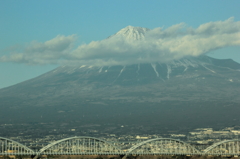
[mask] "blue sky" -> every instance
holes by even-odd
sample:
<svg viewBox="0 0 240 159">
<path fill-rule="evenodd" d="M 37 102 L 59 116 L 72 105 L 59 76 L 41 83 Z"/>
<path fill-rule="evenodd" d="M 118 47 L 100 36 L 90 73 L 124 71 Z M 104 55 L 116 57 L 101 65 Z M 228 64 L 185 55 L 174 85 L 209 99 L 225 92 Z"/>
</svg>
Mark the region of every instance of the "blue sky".
<svg viewBox="0 0 240 159">
<path fill-rule="evenodd" d="M 240 21 L 239 0 L 232 0 L 228 1 L 224 0 L 196 0 L 192 1 L 188 0 L 153 0 L 149 1 L 145 0 L 120 0 L 122 1 L 103 0 L 99 1 L 95 0 L 88 1 L 80 0 L 62 1 L 64 0 L 43 0 L 39 1 L 25 0 L 8 0 L 0 2 L 0 56 L 9 56 L 10 53 L 15 53 L 18 49 L 29 45 L 34 42 L 44 43 L 60 35 L 67 37 L 74 34 L 74 44 L 73 48 L 83 44 L 87 44 L 93 41 L 98 41 L 104 39 L 120 30 L 128 25 L 144 27 L 152 29 L 159 27 L 168 28 L 173 25 L 181 23 L 185 23 L 189 27 L 196 28 L 203 24 L 210 22 L 224 21 L 234 16 L 234 22 Z M 0 89 L 37 76 L 55 68 L 60 64 L 54 63 L 27 63 L 16 61 L 0 62 Z M 240 46 L 229 46 L 217 50 L 211 51 L 207 54 L 216 58 L 231 58 L 240 63 Z"/>
</svg>

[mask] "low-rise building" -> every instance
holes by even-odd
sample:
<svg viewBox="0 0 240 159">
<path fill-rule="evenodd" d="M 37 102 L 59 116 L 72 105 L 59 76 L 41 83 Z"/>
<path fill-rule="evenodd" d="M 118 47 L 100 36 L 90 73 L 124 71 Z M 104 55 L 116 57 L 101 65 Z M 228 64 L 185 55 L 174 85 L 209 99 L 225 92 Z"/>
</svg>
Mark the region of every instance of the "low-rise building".
<svg viewBox="0 0 240 159">
<path fill-rule="evenodd" d="M 240 134 L 240 130 L 231 130 L 232 133 L 234 133 L 234 135 L 239 135 Z"/>
<path fill-rule="evenodd" d="M 140 136 L 138 135 L 137 134 L 136 139 L 148 139 L 148 137 L 144 136 Z"/>
<path fill-rule="evenodd" d="M 186 135 L 182 134 L 171 134 L 171 137 L 186 137 Z"/>
</svg>

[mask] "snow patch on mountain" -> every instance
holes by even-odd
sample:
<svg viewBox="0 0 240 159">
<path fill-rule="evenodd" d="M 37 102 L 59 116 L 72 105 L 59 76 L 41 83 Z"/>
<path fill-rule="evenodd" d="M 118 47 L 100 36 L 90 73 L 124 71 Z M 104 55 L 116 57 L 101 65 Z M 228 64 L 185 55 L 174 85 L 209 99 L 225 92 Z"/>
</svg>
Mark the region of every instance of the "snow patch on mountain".
<svg viewBox="0 0 240 159">
<path fill-rule="evenodd" d="M 123 66 L 123 67 L 120 71 L 118 75 L 114 81 L 113 80 L 113 84 L 121 75 L 125 68 L 125 66 Z"/>
<path fill-rule="evenodd" d="M 86 65 L 82 65 L 82 66 L 79 67 L 82 68 L 86 67 Z"/>
<path fill-rule="evenodd" d="M 210 69 L 203 64 L 201 64 L 203 67 L 213 73 L 217 73 L 216 72 Z"/>
<path fill-rule="evenodd" d="M 167 65 L 167 79 L 171 78 L 170 77 L 170 75 L 172 71 L 171 67 L 168 63 Z"/>
<path fill-rule="evenodd" d="M 98 72 L 101 73 L 102 71 L 103 66 L 102 68 L 101 66 Z"/>
<path fill-rule="evenodd" d="M 152 64 L 151 62 L 151 65 L 154 70 L 154 72 L 155 72 L 157 77 L 159 77 L 159 74 L 157 70 L 156 69 L 156 64 Z"/>
<path fill-rule="evenodd" d="M 122 29 L 112 36 L 110 36 L 110 38 L 115 37 L 123 37 L 128 40 L 140 40 L 145 39 L 145 33 L 151 29 L 140 27 L 126 26 L 128 27 L 126 27 Z"/>
<path fill-rule="evenodd" d="M 125 65 L 120 71 L 120 72 L 117 78 L 120 77 L 125 68 Z"/>
</svg>

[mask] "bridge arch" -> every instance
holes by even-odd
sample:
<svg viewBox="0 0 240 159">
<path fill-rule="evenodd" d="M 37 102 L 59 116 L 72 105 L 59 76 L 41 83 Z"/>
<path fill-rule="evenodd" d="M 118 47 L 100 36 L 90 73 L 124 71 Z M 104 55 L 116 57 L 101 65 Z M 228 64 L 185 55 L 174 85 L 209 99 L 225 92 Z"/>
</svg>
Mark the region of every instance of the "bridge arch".
<svg viewBox="0 0 240 159">
<path fill-rule="evenodd" d="M 123 153 L 120 148 L 108 142 L 98 138 L 85 136 L 82 136 L 78 137 L 72 137 L 59 140 L 48 145 L 42 148 L 38 153 L 39 154 L 58 155 L 103 155 L 120 154 L 118 155 L 123 154 Z"/>
<path fill-rule="evenodd" d="M 220 154 L 225 155 L 239 155 L 240 153 L 240 141 L 239 139 L 235 139 L 233 140 L 227 140 L 218 142 L 208 147 L 203 151 L 205 155 L 206 154 L 211 154 L 215 155 L 213 154 L 222 155 Z"/>
<path fill-rule="evenodd" d="M 0 155 L 34 155 L 35 153 L 36 152 L 26 146 L 20 143 L 10 139 L 2 137 L 0 137 Z"/>
<path fill-rule="evenodd" d="M 196 154 L 201 154 L 201 152 L 194 147 L 189 144 L 179 140 L 170 138 L 155 138 L 157 139 L 152 139 L 144 141 L 132 147 L 128 150 L 127 155 L 132 154 L 169 154 L 177 155 Z"/>
</svg>

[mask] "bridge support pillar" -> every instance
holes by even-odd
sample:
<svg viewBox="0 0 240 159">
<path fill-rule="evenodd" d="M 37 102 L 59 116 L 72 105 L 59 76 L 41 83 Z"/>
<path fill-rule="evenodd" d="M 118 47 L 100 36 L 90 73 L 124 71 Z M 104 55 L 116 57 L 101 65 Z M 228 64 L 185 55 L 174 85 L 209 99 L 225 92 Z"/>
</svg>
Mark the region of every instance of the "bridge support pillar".
<svg viewBox="0 0 240 159">
<path fill-rule="evenodd" d="M 41 155 L 36 155 L 32 157 L 31 155 L 31 158 L 34 159 L 40 159 L 41 157 Z"/>
<path fill-rule="evenodd" d="M 121 159 L 127 159 L 127 155 L 120 155 Z"/>
</svg>

